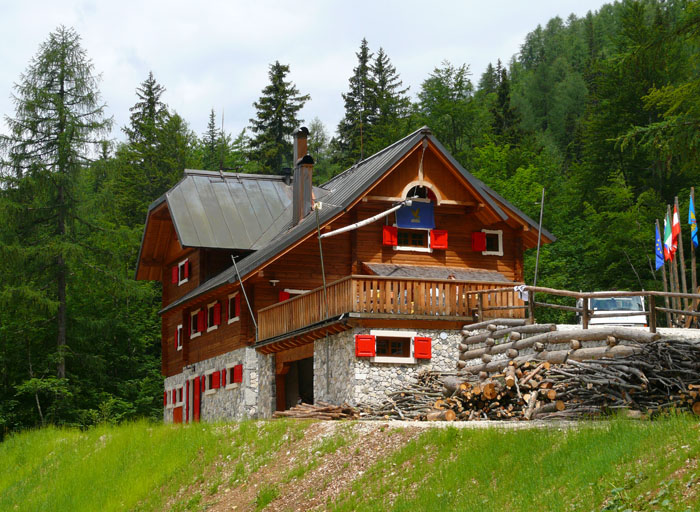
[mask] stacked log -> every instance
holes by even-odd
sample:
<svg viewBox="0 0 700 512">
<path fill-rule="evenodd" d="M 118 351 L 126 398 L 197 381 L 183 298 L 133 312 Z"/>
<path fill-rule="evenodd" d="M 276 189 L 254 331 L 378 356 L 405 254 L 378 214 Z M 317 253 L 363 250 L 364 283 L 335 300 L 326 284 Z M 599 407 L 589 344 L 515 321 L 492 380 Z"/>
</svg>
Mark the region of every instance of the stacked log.
<svg viewBox="0 0 700 512">
<path fill-rule="evenodd" d="M 357 419 L 361 416 L 358 410 L 346 404 L 338 406 L 319 401 L 314 404 L 309 404 L 303 403 L 296 405 L 289 409 L 284 411 L 276 411 L 273 415 L 274 418 L 317 419 L 324 420 Z"/>
</svg>

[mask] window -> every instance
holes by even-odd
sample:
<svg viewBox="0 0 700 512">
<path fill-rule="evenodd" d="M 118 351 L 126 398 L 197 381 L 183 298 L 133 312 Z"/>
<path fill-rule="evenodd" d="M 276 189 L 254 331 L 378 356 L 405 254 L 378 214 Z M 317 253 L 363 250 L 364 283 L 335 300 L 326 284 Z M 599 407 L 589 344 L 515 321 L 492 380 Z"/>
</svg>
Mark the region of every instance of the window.
<svg viewBox="0 0 700 512">
<path fill-rule="evenodd" d="M 188 282 L 189 274 L 189 267 L 190 269 L 189 259 L 185 259 L 178 264 L 178 286 Z"/>
<path fill-rule="evenodd" d="M 179 324 L 176 329 L 176 346 L 177 350 L 181 350 L 183 342 L 182 343 L 183 325 Z"/>
<path fill-rule="evenodd" d="M 225 389 L 231 389 L 238 388 L 242 380 L 242 365 L 228 365 L 225 370 L 226 374 L 225 381 Z"/>
<path fill-rule="evenodd" d="M 228 305 L 227 312 L 228 318 L 227 320 L 229 324 L 239 320 L 240 316 L 240 294 L 237 292 L 228 296 Z"/>
<path fill-rule="evenodd" d="M 175 390 L 175 403 L 173 404 L 175 407 L 183 405 L 183 387 L 180 387 Z"/>
<path fill-rule="evenodd" d="M 482 251 L 482 255 L 488 255 L 503 256 L 503 249 L 502 230 L 489 230 L 483 229 L 482 232 L 485 233 L 486 245 L 486 250 Z"/>
<path fill-rule="evenodd" d="M 215 375 L 218 377 L 220 372 L 214 372 L 214 370 L 211 370 L 205 373 L 205 384 L 204 393 L 208 395 L 216 392 L 216 388 L 218 388 L 218 378 L 215 387 L 214 382 Z"/>
<path fill-rule="evenodd" d="M 207 305 L 207 332 L 217 329 L 220 323 L 221 313 L 221 305 L 217 302 L 213 302 Z"/>
<path fill-rule="evenodd" d="M 427 241 L 428 237 L 428 231 L 423 230 L 398 229 L 398 246 L 419 247 L 428 247 Z"/>
<path fill-rule="evenodd" d="M 190 326 L 190 339 L 200 336 L 204 326 L 201 326 L 200 318 L 203 318 L 203 313 L 200 308 L 191 313 Z M 202 313 L 202 315 L 199 314 Z M 202 327 L 202 329 L 199 328 Z"/>
<path fill-rule="evenodd" d="M 385 337 L 377 336 L 376 339 L 376 356 L 383 357 L 381 356 L 392 357 L 410 357 L 410 338 Z"/>
</svg>

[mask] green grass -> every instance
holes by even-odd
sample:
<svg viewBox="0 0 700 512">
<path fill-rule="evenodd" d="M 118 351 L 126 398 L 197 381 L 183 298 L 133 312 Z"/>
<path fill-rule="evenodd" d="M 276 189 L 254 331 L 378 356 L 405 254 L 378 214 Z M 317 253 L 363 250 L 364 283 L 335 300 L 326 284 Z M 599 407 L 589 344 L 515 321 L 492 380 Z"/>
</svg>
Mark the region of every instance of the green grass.
<svg viewBox="0 0 700 512">
<path fill-rule="evenodd" d="M 181 487 L 209 480 L 208 490 L 219 481 L 217 475 L 226 463 L 236 468 L 238 478 L 242 479 L 268 461 L 282 444 L 303 434 L 305 424 L 282 421 L 251 422 L 227 425 L 215 424 L 201 424 L 178 426 L 138 422 L 116 426 L 101 426 L 85 431 L 70 429 L 46 428 L 12 436 L 0 445 L 0 460 L 4 469 L 0 472 L 0 510 L 74 511 L 151 510 L 162 508 L 169 496 L 174 496 Z M 202 496 L 195 493 L 177 502 L 173 508 L 181 510 L 197 510 Z"/>
<path fill-rule="evenodd" d="M 650 422 L 616 420 L 606 423 L 584 425 L 574 430 L 478 430 L 432 429 L 375 465 L 352 485 L 352 490 L 336 500 L 332 509 L 339 511 L 361 510 L 432 511 L 437 510 L 492 511 L 576 511 L 699 510 L 700 506 L 697 495 L 691 503 L 686 503 L 682 493 L 694 485 L 700 485 L 700 471 L 693 469 L 674 475 L 687 462 L 700 459 L 700 432 L 696 418 L 681 416 Z"/>
</svg>

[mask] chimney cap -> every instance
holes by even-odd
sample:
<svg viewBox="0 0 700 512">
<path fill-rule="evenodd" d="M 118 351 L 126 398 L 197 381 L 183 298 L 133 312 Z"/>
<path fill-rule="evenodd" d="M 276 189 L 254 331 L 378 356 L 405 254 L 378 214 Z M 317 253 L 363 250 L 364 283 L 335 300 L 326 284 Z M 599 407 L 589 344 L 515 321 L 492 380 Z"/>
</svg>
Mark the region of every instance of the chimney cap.
<svg viewBox="0 0 700 512">
<path fill-rule="evenodd" d="M 314 159 L 309 155 L 307 154 L 297 160 L 296 164 L 297 166 L 302 165 L 314 165 Z"/>
<path fill-rule="evenodd" d="M 306 138 L 309 134 L 309 130 L 305 126 L 301 126 L 295 130 L 293 134 L 295 138 L 303 137 Z"/>
</svg>

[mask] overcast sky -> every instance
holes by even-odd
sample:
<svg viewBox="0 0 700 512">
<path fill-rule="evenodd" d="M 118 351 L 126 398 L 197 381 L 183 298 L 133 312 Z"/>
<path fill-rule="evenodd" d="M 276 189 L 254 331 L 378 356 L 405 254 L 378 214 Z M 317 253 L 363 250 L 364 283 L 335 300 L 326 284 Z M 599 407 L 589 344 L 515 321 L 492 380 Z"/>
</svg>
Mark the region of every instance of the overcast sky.
<svg viewBox="0 0 700 512">
<path fill-rule="evenodd" d="M 608 2 L 600 0 L 573 0 L 389 1 L 243 1 L 154 1 L 0 0 L 0 113 L 13 116 L 12 88 L 49 33 L 61 24 L 75 28 L 82 37 L 84 47 L 102 78 L 100 89 L 116 124 L 112 137 L 123 139 L 120 128 L 128 122 L 129 108 L 135 101 L 135 89 L 151 72 L 166 89 L 163 100 L 183 117 L 199 135 L 206 127 L 210 109 L 215 108 L 219 124 L 222 110 L 225 114 L 225 130 L 237 134 L 255 114 L 252 105 L 267 82 L 268 65 L 276 60 L 291 66 L 290 77 L 302 94 L 312 95 L 301 114 L 307 122 L 318 116 L 332 133 L 343 114 L 342 92 L 346 91 L 361 39 L 366 37 L 373 52 L 383 46 L 413 97 L 428 74 L 445 59 L 456 65 L 469 64 L 475 83 L 489 62 L 507 61 L 518 52 L 526 34 L 555 15 L 566 19 L 571 12 L 580 17 Z"/>
</svg>

